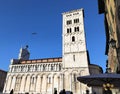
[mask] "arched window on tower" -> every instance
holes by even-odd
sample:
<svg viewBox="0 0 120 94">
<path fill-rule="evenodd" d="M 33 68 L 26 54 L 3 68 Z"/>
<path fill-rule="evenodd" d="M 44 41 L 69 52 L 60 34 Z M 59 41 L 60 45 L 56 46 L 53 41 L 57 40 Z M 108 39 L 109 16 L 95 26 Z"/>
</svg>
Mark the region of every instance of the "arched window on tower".
<svg viewBox="0 0 120 94">
<path fill-rule="evenodd" d="M 72 42 L 75 42 L 75 36 L 72 36 Z"/>
</svg>

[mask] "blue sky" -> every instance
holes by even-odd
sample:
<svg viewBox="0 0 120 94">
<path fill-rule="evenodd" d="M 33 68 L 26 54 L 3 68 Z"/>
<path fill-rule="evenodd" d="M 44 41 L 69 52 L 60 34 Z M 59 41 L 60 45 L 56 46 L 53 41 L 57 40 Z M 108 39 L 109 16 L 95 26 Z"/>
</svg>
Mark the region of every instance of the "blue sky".
<svg viewBox="0 0 120 94">
<path fill-rule="evenodd" d="M 104 19 L 104 15 L 99 15 L 98 12 L 98 5 L 97 0 L 91 0 L 93 1 L 85 0 L 0 0 L 0 51 L 0 69 L 8 71 L 9 67 L 10 61 L 13 58 L 17 59 L 18 57 L 19 52 L 20 48 L 26 46 L 24 45 L 29 45 L 29 50 L 31 54 L 30 59 L 46 58 L 57 57 L 61 57 L 62 55 L 62 13 L 68 11 L 83 8 L 85 13 L 84 23 L 86 36 L 87 48 L 89 52 L 91 64 L 96 64 L 100 65 L 105 71 L 106 60 L 107 58 L 105 55 L 105 40 Z M 32 32 L 36 32 L 38 34 L 33 35 Z"/>
</svg>

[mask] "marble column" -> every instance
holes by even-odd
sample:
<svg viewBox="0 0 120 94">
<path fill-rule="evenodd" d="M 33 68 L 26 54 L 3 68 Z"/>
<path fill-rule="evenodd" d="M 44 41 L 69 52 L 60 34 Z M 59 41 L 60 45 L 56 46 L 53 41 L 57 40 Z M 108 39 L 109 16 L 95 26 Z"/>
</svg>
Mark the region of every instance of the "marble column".
<svg viewBox="0 0 120 94">
<path fill-rule="evenodd" d="M 4 88 L 3 93 L 6 93 L 9 89 L 8 88 L 8 84 L 10 81 L 9 80 L 10 76 L 7 76 Z"/>
<path fill-rule="evenodd" d="M 38 75 L 36 81 L 36 87 L 35 85 L 36 89 L 36 93 L 41 92 L 40 90 L 41 88 L 41 79 L 40 75 Z"/>
<path fill-rule="evenodd" d="M 37 79 L 38 77 L 36 75 L 35 79 L 34 90 L 35 93 L 36 91 Z"/>
<path fill-rule="evenodd" d="M 15 75 L 12 80 L 11 87 L 10 85 L 10 90 L 14 89 L 15 87 L 16 79 Z"/>
<path fill-rule="evenodd" d="M 42 94 L 42 85 L 43 77 L 41 77 L 41 80 L 40 91 Z"/>
<path fill-rule="evenodd" d="M 20 92 L 24 92 L 25 84 L 26 80 L 25 82 L 25 76 L 20 77 L 22 78 L 21 81 Z"/>
<path fill-rule="evenodd" d="M 60 77 L 60 91 L 63 90 L 63 74 L 61 74 Z"/>
<path fill-rule="evenodd" d="M 58 93 L 60 90 L 60 76 L 58 76 Z"/>
<path fill-rule="evenodd" d="M 70 91 L 72 91 L 72 73 L 70 73 Z"/>
<path fill-rule="evenodd" d="M 54 94 L 54 75 L 52 78 L 52 94 Z"/>
</svg>

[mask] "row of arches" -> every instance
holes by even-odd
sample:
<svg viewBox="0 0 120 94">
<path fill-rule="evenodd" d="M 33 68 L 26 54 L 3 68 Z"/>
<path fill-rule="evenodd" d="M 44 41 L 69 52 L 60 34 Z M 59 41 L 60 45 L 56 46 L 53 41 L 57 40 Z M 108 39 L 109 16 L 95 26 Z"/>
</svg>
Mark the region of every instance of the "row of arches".
<svg viewBox="0 0 120 94">
<path fill-rule="evenodd" d="M 28 64 L 16 65 L 12 65 L 10 68 L 10 72 L 36 72 L 39 71 L 37 72 L 42 71 L 61 71 L 62 65 L 61 63 L 41 63 L 39 64 Z"/>
<path fill-rule="evenodd" d="M 77 82 L 76 77 L 80 75 L 79 72 L 72 71 L 72 73 L 70 73 L 67 71 L 63 72 L 65 73 L 58 72 L 50 73 L 31 74 L 33 73 L 30 74 L 26 73 L 22 74 L 18 74 L 14 75 L 11 73 L 9 73 L 9 75 L 7 77 L 6 83 L 4 89 L 4 93 L 9 93 L 11 89 L 14 89 L 14 92 L 19 93 L 23 93 L 30 92 L 36 94 L 36 93 L 49 94 L 53 94 L 55 88 L 58 92 L 64 88 L 67 90 L 70 90 L 76 92 L 76 94 L 77 94 L 78 91 L 79 93 L 80 85 L 79 87 L 79 82 Z"/>
</svg>

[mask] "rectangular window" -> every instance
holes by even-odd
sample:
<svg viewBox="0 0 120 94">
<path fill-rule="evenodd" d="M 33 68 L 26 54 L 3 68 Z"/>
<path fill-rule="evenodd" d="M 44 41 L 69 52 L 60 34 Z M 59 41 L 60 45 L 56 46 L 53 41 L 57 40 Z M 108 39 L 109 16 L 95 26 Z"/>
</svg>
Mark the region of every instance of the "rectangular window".
<svg viewBox="0 0 120 94">
<path fill-rule="evenodd" d="M 74 23 L 79 23 L 79 18 L 75 19 L 74 18 Z"/>
<path fill-rule="evenodd" d="M 75 32 L 79 31 L 79 27 L 75 27 L 74 30 Z"/>
<path fill-rule="evenodd" d="M 71 33 L 72 31 L 72 29 L 71 28 L 67 28 L 67 33 Z"/>
<path fill-rule="evenodd" d="M 75 33 L 77 30 L 75 26 L 74 29 Z"/>
<path fill-rule="evenodd" d="M 65 23 L 68 25 L 72 24 L 72 20 L 69 20 Z"/>
<path fill-rule="evenodd" d="M 69 33 L 69 29 L 67 27 L 67 33 Z"/>
<path fill-rule="evenodd" d="M 77 31 L 79 31 L 79 27 L 77 27 Z"/>
</svg>

